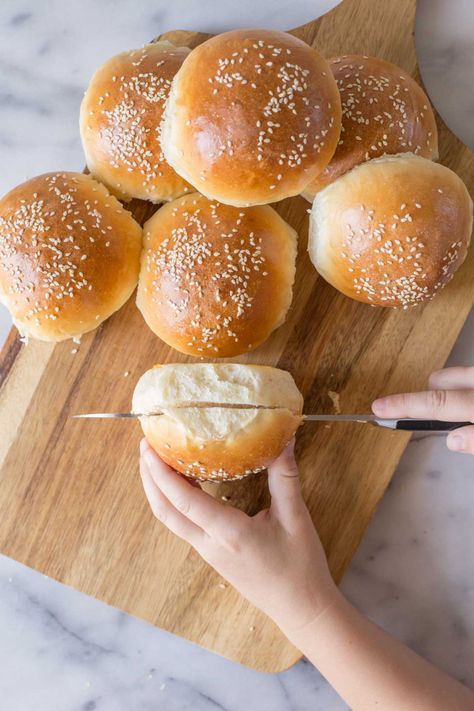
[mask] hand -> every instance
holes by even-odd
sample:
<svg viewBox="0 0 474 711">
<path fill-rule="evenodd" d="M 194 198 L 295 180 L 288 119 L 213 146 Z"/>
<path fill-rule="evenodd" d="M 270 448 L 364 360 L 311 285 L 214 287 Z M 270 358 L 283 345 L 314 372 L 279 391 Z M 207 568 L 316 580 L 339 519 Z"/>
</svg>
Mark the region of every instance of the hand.
<svg viewBox="0 0 474 711">
<path fill-rule="evenodd" d="M 396 418 L 411 417 L 425 419 L 434 419 L 448 421 L 474 421 L 474 367 L 454 367 L 434 372 L 430 377 L 428 383 L 429 390 L 424 392 L 392 395 L 374 401 L 372 407 L 373 411 L 377 416 L 387 418 Z M 474 425 L 458 429 L 450 433 L 447 438 L 447 446 L 452 450 L 466 453 L 474 454 Z"/>
<path fill-rule="evenodd" d="M 203 558 L 237 589 L 242 595 L 272 618 L 289 637 L 307 625 L 312 624 L 332 603 L 339 593 L 330 575 L 324 552 L 301 494 L 298 472 L 291 443 L 280 457 L 269 469 L 268 480 L 271 497 L 271 507 L 252 517 L 235 508 L 222 504 L 177 473 L 164 463 L 144 439 L 141 443 L 140 470 L 145 491 L 154 515 L 173 532 L 191 544 Z"/>
</svg>

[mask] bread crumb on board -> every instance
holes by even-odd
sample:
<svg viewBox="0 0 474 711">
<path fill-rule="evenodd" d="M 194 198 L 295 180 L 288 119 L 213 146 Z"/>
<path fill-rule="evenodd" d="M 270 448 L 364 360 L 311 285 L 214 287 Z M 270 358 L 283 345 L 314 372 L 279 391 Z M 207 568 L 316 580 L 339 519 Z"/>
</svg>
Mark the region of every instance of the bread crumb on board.
<svg viewBox="0 0 474 711">
<path fill-rule="evenodd" d="M 328 395 L 332 402 L 335 414 L 339 414 L 341 413 L 340 402 L 340 395 L 337 391 L 328 390 Z"/>
</svg>

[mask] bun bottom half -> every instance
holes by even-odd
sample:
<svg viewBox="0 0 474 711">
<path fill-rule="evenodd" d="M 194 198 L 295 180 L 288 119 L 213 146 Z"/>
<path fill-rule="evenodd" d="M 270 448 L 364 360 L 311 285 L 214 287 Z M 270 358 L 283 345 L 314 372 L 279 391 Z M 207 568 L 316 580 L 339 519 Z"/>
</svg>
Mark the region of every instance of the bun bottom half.
<svg viewBox="0 0 474 711">
<path fill-rule="evenodd" d="M 150 445 L 169 466 L 188 477 L 202 481 L 218 481 L 238 480 L 266 469 L 278 456 L 294 435 L 301 422 L 302 417 L 286 409 L 270 410 L 249 410 L 238 410 L 243 426 L 236 433 L 221 439 L 197 438 L 190 436 L 189 432 L 179 419 L 175 419 L 173 411 L 167 411 L 166 415 L 153 418 L 141 418 L 142 429 Z M 187 412 L 189 416 L 225 419 L 228 410 L 224 408 L 189 408 Z"/>
</svg>

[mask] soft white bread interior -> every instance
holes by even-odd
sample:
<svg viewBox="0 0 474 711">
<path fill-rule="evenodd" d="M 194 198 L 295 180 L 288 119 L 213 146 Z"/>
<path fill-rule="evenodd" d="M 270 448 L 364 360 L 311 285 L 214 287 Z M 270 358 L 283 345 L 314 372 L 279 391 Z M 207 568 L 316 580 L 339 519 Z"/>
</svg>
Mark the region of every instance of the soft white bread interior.
<svg viewBox="0 0 474 711">
<path fill-rule="evenodd" d="M 449 282 L 466 257 L 472 230 L 472 201 L 462 180 L 449 168 L 410 153 L 386 156 L 363 163 L 348 172 L 317 194 L 311 210 L 308 249 L 311 260 L 318 271 L 327 281 L 346 295 L 369 304 L 406 309 L 431 299 Z"/>
<path fill-rule="evenodd" d="M 169 364 L 155 367 L 144 374 L 137 383 L 133 397 L 132 410 L 138 413 L 164 412 L 161 416 L 140 418 L 144 434 L 157 452 L 169 465 L 187 476 L 203 480 L 218 480 L 238 479 L 265 468 L 281 453 L 301 422 L 303 399 L 290 373 L 273 367 L 227 363 L 196 363 L 192 364 Z M 213 407 L 192 407 L 200 404 L 213 404 Z M 263 408 L 245 408 L 246 404 Z M 222 404 L 234 407 L 214 407 Z"/>
</svg>

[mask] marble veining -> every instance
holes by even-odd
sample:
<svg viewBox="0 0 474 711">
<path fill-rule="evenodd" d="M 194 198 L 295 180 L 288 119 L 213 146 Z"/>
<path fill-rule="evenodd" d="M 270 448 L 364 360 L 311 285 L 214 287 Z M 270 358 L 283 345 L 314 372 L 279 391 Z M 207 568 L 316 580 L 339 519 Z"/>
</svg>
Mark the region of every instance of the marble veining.
<svg viewBox="0 0 474 711">
<path fill-rule="evenodd" d="M 0 707 L 9 711 L 181 711 L 186 708 L 195 711 L 307 711 L 344 711 L 346 706 L 313 667 L 305 661 L 278 675 L 264 675 L 244 668 L 57 583 L 5 557 L 0 557 Z M 53 0 L 41 4 L 28 0 L 4 0 L 0 5 L 0 194 L 33 174 L 59 168 L 80 170 L 83 162 L 77 127 L 78 108 L 85 85 L 96 66 L 114 52 L 144 43 L 152 36 L 176 26 L 215 31 L 237 25 L 262 24 L 285 28 L 310 20 L 317 6 L 325 10 L 337 1 L 281 0 L 277 14 L 271 0 L 251 1 L 176 0 L 169 4 L 146 0 L 138 5 L 129 1 Z M 474 459 L 449 453 L 441 437 L 427 436 L 411 443 L 341 586 L 350 599 L 371 618 L 456 677 L 474 686 L 474 577 L 472 547 L 474 539 Z M 423 77 L 443 117 L 457 133 L 473 146 L 471 70 L 473 27 L 469 0 L 418 0 L 417 43 Z M 468 320 L 451 357 L 452 364 L 474 364 L 474 312 Z M 6 334 L 10 319 L 0 310 L 0 343 Z"/>
</svg>

